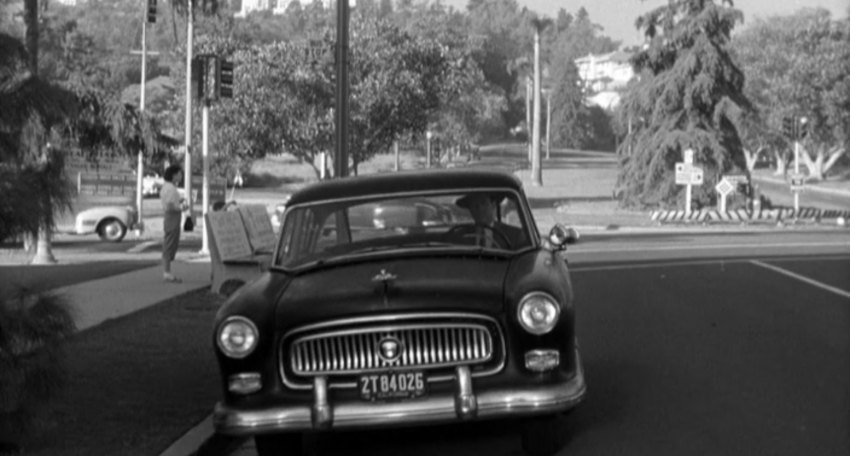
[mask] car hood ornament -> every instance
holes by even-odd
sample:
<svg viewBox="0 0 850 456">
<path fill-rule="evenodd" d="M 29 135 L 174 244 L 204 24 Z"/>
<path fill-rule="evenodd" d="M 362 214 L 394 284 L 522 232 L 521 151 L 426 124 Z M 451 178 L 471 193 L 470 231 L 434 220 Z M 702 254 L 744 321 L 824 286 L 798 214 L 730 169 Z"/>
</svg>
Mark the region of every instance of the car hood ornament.
<svg viewBox="0 0 850 456">
<path fill-rule="evenodd" d="M 372 282 L 379 282 L 383 284 L 383 303 L 385 307 L 389 306 L 388 298 L 388 294 L 389 282 L 397 279 L 397 276 L 389 272 L 385 269 L 381 269 L 381 271 L 372 278 Z"/>
<path fill-rule="evenodd" d="M 397 279 L 397 276 L 389 272 L 384 269 L 380 269 L 382 270 L 371 279 L 374 282 L 384 282 L 385 284 L 390 281 Z"/>
</svg>

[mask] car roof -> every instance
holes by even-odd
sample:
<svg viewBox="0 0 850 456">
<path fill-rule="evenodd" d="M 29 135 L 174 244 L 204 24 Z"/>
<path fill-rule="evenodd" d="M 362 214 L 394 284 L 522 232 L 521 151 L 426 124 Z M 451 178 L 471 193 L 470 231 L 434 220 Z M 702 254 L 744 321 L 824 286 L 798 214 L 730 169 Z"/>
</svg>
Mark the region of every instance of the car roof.
<svg viewBox="0 0 850 456">
<path fill-rule="evenodd" d="M 326 200 L 366 197 L 370 195 L 398 193 L 423 192 L 436 190 L 494 188 L 516 191 L 522 193 L 522 183 L 515 175 L 504 171 L 462 168 L 402 171 L 326 180 L 312 184 L 294 193 L 287 202 L 287 206 Z"/>
</svg>

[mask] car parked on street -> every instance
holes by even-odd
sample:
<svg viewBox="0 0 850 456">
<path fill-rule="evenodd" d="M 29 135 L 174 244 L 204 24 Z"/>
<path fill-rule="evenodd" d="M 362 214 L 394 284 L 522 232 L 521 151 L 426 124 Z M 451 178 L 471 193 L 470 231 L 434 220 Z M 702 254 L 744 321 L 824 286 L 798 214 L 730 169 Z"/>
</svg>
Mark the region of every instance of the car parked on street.
<svg viewBox="0 0 850 456">
<path fill-rule="evenodd" d="M 259 455 L 299 454 L 303 435 L 347 429 L 365 429 L 510 418 L 522 418 L 522 445 L 530 455 L 554 454 L 561 446 L 564 432 L 562 416 L 584 400 L 586 387 L 576 334 L 573 291 L 563 251 L 578 236 L 573 230 L 557 224 L 541 239 L 519 180 L 512 175 L 495 171 L 455 169 L 435 171 L 416 171 L 338 179 L 316 183 L 290 196 L 282 216 L 279 240 L 270 269 L 232 295 L 220 309 L 215 320 L 213 342 L 223 385 L 223 397 L 213 412 L 216 431 L 225 435 L 254 436 Z M 469 201 L 476 198 L 490 203 L 492 219 L 485 222 Z"/>
</svg>

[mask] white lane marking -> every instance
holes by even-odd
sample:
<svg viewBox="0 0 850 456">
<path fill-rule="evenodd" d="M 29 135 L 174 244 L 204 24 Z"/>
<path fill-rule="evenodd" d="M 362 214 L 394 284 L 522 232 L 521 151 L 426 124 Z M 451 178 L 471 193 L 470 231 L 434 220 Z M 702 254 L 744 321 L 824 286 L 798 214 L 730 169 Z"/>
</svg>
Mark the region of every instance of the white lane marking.
<svg viewBox="0 0 850 456">
<path fill-rule="evenodd" d="M 764 243 L 752 244 L 712 244 L 698 245 L 682 244 L 662 246 L 652 245 L 637 245 L 632 247 L 622 246 L 614 246 L 604 249 L 590 249 L 574 248 L 572 251 L 576 253 L 595 253 L 640 251 L 638 252 L 672 250 L 670 251 L 687 250 L 707 250 L 741 248 L 753 249 L 819 247 L 842 247 L 850 250 L 850 243 L 844 242 L 810 242 L 808 243 L 782 243 L 770 244 Z"/>
<path fill-rule="evenodd" d="M 768 264 L 758 260 L 751 260 L 750 262 L 755 265 L 759 266 L 796 279 L 806 283 L 825 290 L 850 299 L 850 292 L 845 290 L 828 285 L 776 266 Z"/>
<path fill-rule="evenodd" d="M 716 264 L 720 263 L 727 264 L 735 264 L 756 261 L 745 258 L 717 258 L 692 261 L 668 261 L 648 262 L 642 263 L 638 262 L 632 263 L 627 262 L 614 265 L 598 266 L 584 266 L 578 265 L 569 267 L 569 272 L 580 272 L 609 271 L 625 269 L 639 269 L 654 268 L 676 266 L 695 266 Z M 771 259 L 774 260 L 789 260 L 824 261 L 845 261 L 850 260 L 850 257 L 796 257 L 780 256 Z"/>
<path fill-rule="evenodd" d="M 616 265 L 600 266 L 568 266 L 569 272 L 607 271 L 629 269 L 641 269 L 678 266 L 709 265 L 719 263 L 741 263 L 749 260 L 744 259 L 716 259 L 712 260 L 692 261 L 673 261 L 645 263 L 625 263 Z"/>
</svg>

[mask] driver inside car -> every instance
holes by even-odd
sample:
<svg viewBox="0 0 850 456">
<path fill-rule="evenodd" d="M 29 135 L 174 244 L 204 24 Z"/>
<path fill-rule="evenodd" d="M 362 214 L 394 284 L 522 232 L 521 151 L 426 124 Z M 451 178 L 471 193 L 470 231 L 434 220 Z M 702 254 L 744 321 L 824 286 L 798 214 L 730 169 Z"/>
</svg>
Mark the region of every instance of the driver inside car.
<svg viewBox="0 0 850 456">
<path fill-rule="evenodd" d="M 456 205 L 469 211 L 475 223 L 475 241 L 478 246 L 514 249 L 527 243 L 522 229 L 501 222 L 498 218 L 498 210 L 499 202 L 502 198 L 495 195 L 484 193 L 471 193 L 455 201 Z"/>
</svg>

